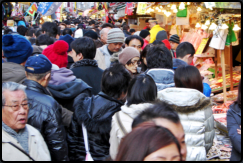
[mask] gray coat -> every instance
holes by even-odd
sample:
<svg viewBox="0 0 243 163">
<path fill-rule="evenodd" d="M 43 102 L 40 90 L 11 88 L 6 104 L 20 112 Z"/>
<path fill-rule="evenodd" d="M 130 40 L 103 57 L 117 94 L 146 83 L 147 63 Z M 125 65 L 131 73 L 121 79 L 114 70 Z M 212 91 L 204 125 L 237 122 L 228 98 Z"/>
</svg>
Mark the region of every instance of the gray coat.
<svg viewBox="0 0 243 163">
<path fill-rule="evenodd" d="M 26 78 L 25 74 L 25 70 L 24 66 L 21 65 L 16 63 L 10 62 L 4 62 L 6 63 L 2 63 L 2 82 L 6 82 L 10 81 L 22 84 L 23 82 Z"/>
</svg>

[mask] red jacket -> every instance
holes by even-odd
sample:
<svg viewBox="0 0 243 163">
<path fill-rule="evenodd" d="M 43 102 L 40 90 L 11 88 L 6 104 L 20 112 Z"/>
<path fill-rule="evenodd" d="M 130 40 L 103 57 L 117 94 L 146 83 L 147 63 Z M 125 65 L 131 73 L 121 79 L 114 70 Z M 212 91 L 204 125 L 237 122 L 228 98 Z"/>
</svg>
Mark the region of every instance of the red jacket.
<svg viewBox="0 0 243 163">
<path fill-rule="evenodd" d="M 143 50 L 146 46 L 147 44 L 148 46 L 149 42 L 147 40 L 143 39 L 144 43 L 142 49 Z"/>
</svg>

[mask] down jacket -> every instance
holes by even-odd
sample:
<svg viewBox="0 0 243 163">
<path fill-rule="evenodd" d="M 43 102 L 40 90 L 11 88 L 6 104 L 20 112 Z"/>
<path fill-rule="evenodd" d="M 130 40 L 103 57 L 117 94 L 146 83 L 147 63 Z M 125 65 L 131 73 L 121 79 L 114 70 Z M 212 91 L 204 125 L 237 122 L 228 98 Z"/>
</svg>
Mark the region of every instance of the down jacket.
<svg viewBox="0 0 243 163">
<path fill-rule="evenodd" d="M 38 133 L 40 132 L 30 125 L 26 124 L 26 127 L 28 131 L 29 142 L 29 155 L 36 161 L 51 161 L 51 159 L 50 154 L 45 141 L 44 140 L 42 136 L 40 133 Z M 20 144 L 18 143 L 16 139 L 15 139 L 10 135 L 2 129 L 2 160 L 5 161 L 31 161 L 29 157 L 28 157 L 24 154 L 18 149 L 10 144 L 8 143 L 10 142 L 17 146 L 23 150 L 24 150 Z"/>
<path fill-rule="evenodd" d="M 165 30 L 161 27 L 159 26 L 161 25 L 156 24 L 158 25 L 154 25 L 149 32 L 150 32 L 150 42 L 148 43 L 153 43 L 156 39 L 156 37 L 159 31 Z"/>
<path fill-rule="evenodd" d="M 142 103 L 140 104 L 134 104 L 129 106 L 125 105 L 122 106 L 120 111 L 114 114 L 112 118 L 112 125 L 110 135 L 110 141 L 109 139 L 110 145 L 110 155 L 113 160 L 115 160 L 115 158 L 118 152 L 118 148 L 121 140 L 125 135 L 126 133 L 123 133 L 120 127 L 117 118 L 117 114 L 119 117 L 122 125 L 125 129 L 128 134 L 132 129 L 132 123 L 134 118 L 145 109 L 152 105 L 153 104 L 147 103 Z"/>
<path fill-rule="evenodd" d="M 71 124 L 68 133 L 69 156 L 71 161 L 84 161 L 86 155 L 84 142 L 82 128 L 82 122 L 85 125 L 87 130 L 90 153 L 94 161 L 101 161 L 106 159 L 109 155 L 109 149 L 110 145 L 109 142 L 112 116 L 117 112 L 120 111 L 120 107 L 124 104 L 122 102 L 108 96 L 105 93 L 101 92 L 98 95 L 86 98 L 80 104 L 75 110 Z"/>
<path fill-rule="evenodd" d="M 180 120 L 184 129 L 185 135 L 185 140 L 187 148 L 187 156 L 186 161 L 206 161 L 206 157 L 207 153 L 210 149 L 213 144 L 213 140 L 215 135 L 214 124 L 214 120 L 213 113 L 211 107 L 211 103 L 210 98 L 207 97 L 202 93 L 197 90 L 193 89 L 183 88 L 168 88 L 158 92 L 158 98 L 164 101 L 173 105 L 173 107 L 177 112 L 180 118 Z"/>
<path fill-rule="evenodd" d="M 38 83 L 34 81 L 26 79 L 23 84 L 27 86 L 26 91 L 26 95 L 27 93 L 28 100 L 31 105 L 28 116 L 28 124 L 29 124 L 37 129 L 42 135 L 49 149 L 51 156 L 51 160 L 54 161 L 67 161 L 69 160 L 68 155 L 68 148 L 66 140 L 66 132 L 62 122 L 62 109 L 60 105 L 59 105 L 45 88 Z"/>
</svg>

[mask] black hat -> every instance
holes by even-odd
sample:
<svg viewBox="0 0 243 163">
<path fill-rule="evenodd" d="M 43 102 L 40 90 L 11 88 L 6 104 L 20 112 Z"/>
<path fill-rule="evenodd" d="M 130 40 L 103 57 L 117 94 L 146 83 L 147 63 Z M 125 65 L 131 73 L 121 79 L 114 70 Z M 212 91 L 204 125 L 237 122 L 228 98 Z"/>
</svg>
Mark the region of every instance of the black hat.
<svg viewBox="0 0 243 163">
<path fill-rule="evenodd" d="M 169 41 L 176 42 L 174 43 L 180 44 L 180 40 L 178 35 L 176 34 L 172 35 L 171 34 L 171 38 L 170 36 Z"/>
<path fill-rule="evenodd" d="M 147 30 L 141 30 L 140 34 L 138 35 L 144 39 L 149 35 L 150 35 L 149 31 Z"/>
<path fill-rule="evenodd" d="M 84 36 L 89 37 L 96 40 L 98 39 L 98 37 L 97 33 L 92 30 L 86 30 L 83 35 Z"/>
</svg>

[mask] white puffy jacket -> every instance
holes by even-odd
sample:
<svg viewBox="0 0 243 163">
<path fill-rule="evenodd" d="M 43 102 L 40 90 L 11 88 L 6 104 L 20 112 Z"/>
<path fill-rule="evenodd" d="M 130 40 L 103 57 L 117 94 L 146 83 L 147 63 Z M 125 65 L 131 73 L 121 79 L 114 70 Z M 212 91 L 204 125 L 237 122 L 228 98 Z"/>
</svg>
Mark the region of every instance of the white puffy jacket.
<svg viewBox="0 0 243 163">
<path fill-rule="evenodd" d="M 213 140 L 215 135 L 214 124 L 214 120 L 213 113 L 211 107 L 211 103 L 210 98 L 207 97 L 202 93 L 197 90 L 193 89 L 183 88 L 168 88 L 158 92 L 158 98 L 168 103 L 173 104 L 173 107 L 177 112 L 180 118 L 180 120 L 184 129 L 185 135 L 185 140 L 187 148 L 187 156 L 186 161 L 206 161 L 206 157 L 207 153 L 213 144 Z"/>
<path fill-rule="evenodd" d="M 121 111 L 118 112 L 113 115 L 112 120 L 112 127 L 110 133 L 110 141 L 109 139 L 110 145 L 110 155 L 113 160 L 114 160 L 118 152 L 118 148 L 121 140 L 125 135 L 124 134 L 119 126 L 116 115 L 118 114 L 123 127 L 124 127 L 128 134 L 132 129 L 132 123 L 134 118 L 140 113 L 147 108 L 153 104 L 147 103 L 142 103 L 140 104 L 133 104 L 128 107 L 126 106 L 128 105 L 124 105 L 121 107 Z"/>
</svg>

